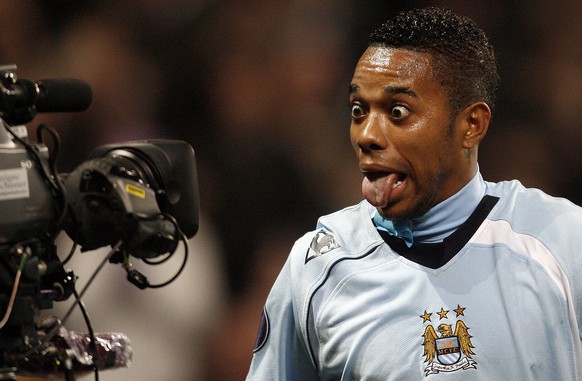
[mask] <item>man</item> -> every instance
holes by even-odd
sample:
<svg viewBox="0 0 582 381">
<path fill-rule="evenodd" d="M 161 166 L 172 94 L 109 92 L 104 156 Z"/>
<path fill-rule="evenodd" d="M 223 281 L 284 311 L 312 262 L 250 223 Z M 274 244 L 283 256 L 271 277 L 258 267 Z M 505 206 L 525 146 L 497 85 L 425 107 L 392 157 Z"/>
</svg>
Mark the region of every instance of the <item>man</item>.
<svg viewBox="0 0 582 381">
<path fill-rule="evenodd" d="M 582 312 L 582 233 L 582 209 L 565 200 L 552 198 L 538 190 L 525 188 L 517 181 L 497 183 L 485 182 L 478 171 L 477 148 L 488 130 L 498 79 L 494 53 L 483 31 L 470 20 L 443 9 L 431 8 L 401 13 L 371 34 L 371 42 L 356 66 L 350 89 L 352 120 L 350 134 L 364 178 L 361 186 L 365 201 L 320 219 L 315 230 L 298 239 L 268 298 L 247 380 L 565 380 L 582 379 L 582 350 L 579 324 Z"/>
</svg>

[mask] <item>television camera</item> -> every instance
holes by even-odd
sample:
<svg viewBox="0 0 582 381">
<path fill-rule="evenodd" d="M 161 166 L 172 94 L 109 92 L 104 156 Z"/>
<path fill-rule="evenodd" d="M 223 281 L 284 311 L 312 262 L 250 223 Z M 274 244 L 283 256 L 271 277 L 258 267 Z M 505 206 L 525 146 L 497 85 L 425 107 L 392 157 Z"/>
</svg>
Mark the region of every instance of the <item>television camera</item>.
<svg viewBox="0 0 582 381">
<path fill-rule="evenodd" d="M 48 79 L 34 82 L 17 78 L 15 65 L 0 66 L 0 380 L 14 379 L 22 372 L 62 371 L 68 379 L 74 379 L 71 363 L 70 348 L 64 348 L 62 322 L 41 323 L 39 311 L 52 308 L 54 301 L 67 300 L 72 294 L 79 302 L 74 273 L 64 267 L 66 260 L 61 260 L 57 254 L 55 238 L 64 231 L 83 252 L 111 245 L 110 262 L 124 263 L 130 281 L 141 288 L 153 287 L 143 275 L 131 267 L 130 258 L 136 258 L 155 265 L 173 254 L 181 242 L 185 246 L 182 268 L 166 284 L 176 278 L 184 267 L 187 255 L 187 240 L 197 233 L 199 221 L 198 186 L 194 150 L 186 142 L 166 139 L 136 141 L 102 146 L 94 150 L 86 161 L 67 174 L 58 174 L 56 160 L 60 141 L 57 133 L 46 125 L 38 126 L 36 144 L 29 141 L 25 124 L 41 112 L 74 112 L 86 110 L 92 102 L 92 90 L 87 83 L 74 79 Z M 81 339 L 93 361 L 84 368 L 97 371 L 108 354 L 101 353 L 93 332 Z M 100 337 L 99 340 L 116 340 L 122 344 L 123 338 Z M 47 134 L 52 138 L 52 142 L 43 142 Z"/>
</svg>

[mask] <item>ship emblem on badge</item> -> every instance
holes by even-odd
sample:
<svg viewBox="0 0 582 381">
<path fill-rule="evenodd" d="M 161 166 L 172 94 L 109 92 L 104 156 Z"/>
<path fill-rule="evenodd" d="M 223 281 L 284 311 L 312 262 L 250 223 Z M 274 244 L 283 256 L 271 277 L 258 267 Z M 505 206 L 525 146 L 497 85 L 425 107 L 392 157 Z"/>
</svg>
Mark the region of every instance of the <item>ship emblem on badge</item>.
<svg viewBox="0 0 582 381">
<path fill-rule="evenodd" d="M 471 368 L 476 369 L 477 364 L 472 357 L 474 354 L 469 329 L 463 320 L 457 320 L 453 331 L 453 324 L 442 323 L 438 325 L 436 329 L 430 324 L 425 328 L 423 336 L 423 342 L 425 362 L 429 364 L 425 369 L 426 376 L 443 372 L 450 372 L 469 369 Z M 440 316 L 440 320 L 447 319 L 447 316 L 450 311 L 441 307 L 441 311 L 436 314 Z M 425 312 L 420 316 L 423 320 L 423 323 L 431 320 L 432 313 Z M 454 310 L 458 317 L 464 314 L 465 308 L 458 307 Z"/>
</svg>

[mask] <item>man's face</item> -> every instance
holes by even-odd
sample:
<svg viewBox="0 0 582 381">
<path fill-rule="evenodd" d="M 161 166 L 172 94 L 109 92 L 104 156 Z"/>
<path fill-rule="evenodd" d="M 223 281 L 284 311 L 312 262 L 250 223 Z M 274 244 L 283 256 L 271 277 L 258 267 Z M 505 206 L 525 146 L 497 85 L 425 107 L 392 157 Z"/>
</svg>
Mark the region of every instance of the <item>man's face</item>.
<svg viewBox="0 0 582 381">
<path fill-rule="evenodd" d="M 433 79 L 430 55 L 409 50 L 378 47 L 372 47 L 367 49 L 358 62 L 350 87 L 350 99 L 352 119 L 350 134 L 364 177 L 362 191 L 366 199 L 379 210 L 384 217 L 393 219 L 419 217 L 433 206 L 459 191 L 470 179 L 475 171 L 463 148 L 463 125 L 452 119 L 447 96 L 442 86 Z"/>
</svg>

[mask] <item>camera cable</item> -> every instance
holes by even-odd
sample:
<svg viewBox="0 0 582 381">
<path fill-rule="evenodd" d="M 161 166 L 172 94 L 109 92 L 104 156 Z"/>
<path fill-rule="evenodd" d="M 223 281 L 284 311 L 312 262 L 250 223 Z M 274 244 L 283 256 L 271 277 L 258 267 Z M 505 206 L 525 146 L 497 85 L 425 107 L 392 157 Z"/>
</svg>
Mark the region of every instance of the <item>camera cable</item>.
<svg viewBox="0 0 582 381">
<path fill-rule="evenodd" d="M 12 312 L 18 289 L 20 282 L 21 275 L 29 256 L 31 255 L 31 251 L 30 247 L 22 247 L 20 246 L 16 248 L 17 253 L 21 256 L 19 265 L 16 273 L 14 282 L 9 302 L 4 316 L 0 322 L 0 330 L 4 327 L 8 321 Z"/>
</svg>

